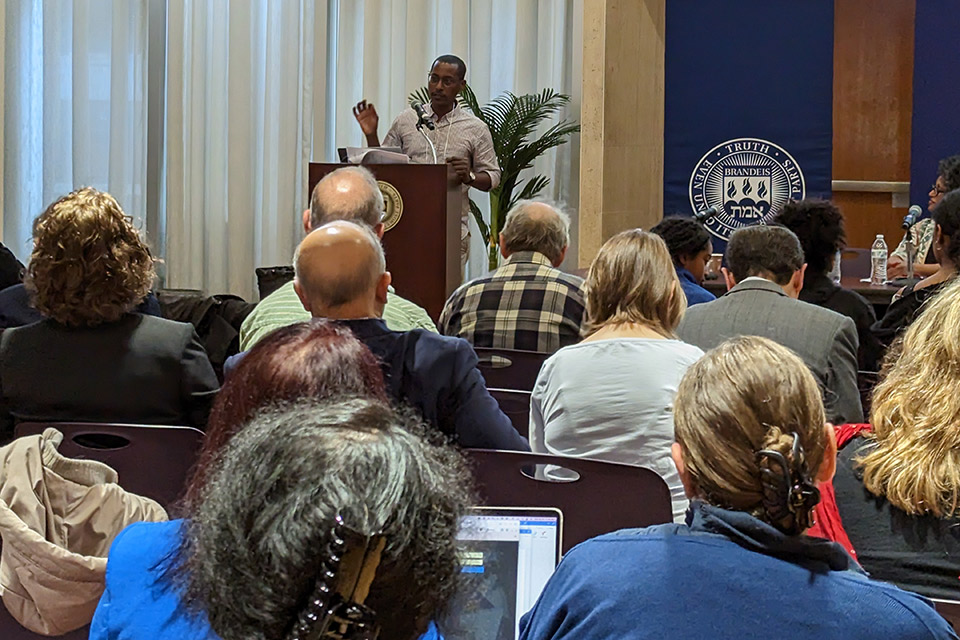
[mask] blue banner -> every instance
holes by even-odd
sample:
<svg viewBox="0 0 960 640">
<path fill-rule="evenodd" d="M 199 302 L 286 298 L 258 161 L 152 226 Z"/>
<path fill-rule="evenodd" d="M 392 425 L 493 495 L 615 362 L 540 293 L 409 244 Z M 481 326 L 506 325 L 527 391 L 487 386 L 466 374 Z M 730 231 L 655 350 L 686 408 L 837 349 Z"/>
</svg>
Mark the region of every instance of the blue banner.
<svg viewBox="0 0 960 640">
<path fill-rule="evenodd" d="M 937 164 L 940 159 L 960 153 L 960 61 L 960 13 L 957 0 L 922 0 L 916 7 L 911 158 L 911 204 L 918 204 L 926 211 L 929 191 L 937 176 Z"/>
<path fill-rule="evenodd" d="M 664 214 L 688 214 L 714 206 L 720 211 L 706 224 L 715 238 L 715 251 L 722 251 L 730 234 L 739 227 L 771 221 L 789 198 L 830 197 L 832 162 L 833 0 L 667 0 L 665 50 Z"/>
</svg>

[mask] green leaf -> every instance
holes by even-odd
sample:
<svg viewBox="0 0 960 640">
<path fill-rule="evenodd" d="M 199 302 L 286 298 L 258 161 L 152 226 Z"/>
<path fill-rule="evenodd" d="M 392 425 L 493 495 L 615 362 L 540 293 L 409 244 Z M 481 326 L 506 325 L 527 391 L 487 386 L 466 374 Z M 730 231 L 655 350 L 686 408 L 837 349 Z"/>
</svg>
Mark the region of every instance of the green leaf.
<svg viewBox="0 0 960 640">
<path fill-rule="evenodd" d="M 427 87 L 421 87 L 408 95 L 408 103 L 411 107 L 416 102 L 423 104 L 430 104 L 430 95 Z"/>
<path fill-rule="evenodd" d="M 489 228 L 485 221 L 481 210 L 474 200 L 470 197 L 469 202 L 470 210 L 481 234 L 481 235 L 485 240 L 485 242 L 489 242 L 490 232 Z"/>
</svg>

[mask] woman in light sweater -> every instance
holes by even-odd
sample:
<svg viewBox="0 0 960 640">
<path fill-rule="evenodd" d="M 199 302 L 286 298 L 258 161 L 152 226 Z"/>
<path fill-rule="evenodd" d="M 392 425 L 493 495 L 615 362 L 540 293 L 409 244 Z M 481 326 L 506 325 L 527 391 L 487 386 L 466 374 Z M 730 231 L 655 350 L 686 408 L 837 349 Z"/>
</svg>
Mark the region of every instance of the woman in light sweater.
<svg viewBox="0 0 960 640">
<path fill-rule="evenodd" d="M 675 339 L 674 332 L 687 306 L 668 250 L 662 238 L 639 229 L 621 232 L 605 243 L 591 266 L 586 283 L 585 339 L 580 343 L 560 349 L 544 363 L 531 396 L 530 439 L 532 451 L 634 464 L 652 469 L 664 479 L 671 491 L 675 519 L 682 522 L 687 504 L 677 470 L 669 454 L 673 440 L 673 400 L 684 371 L 704 354 L 700 349 Z"/>
</svg>

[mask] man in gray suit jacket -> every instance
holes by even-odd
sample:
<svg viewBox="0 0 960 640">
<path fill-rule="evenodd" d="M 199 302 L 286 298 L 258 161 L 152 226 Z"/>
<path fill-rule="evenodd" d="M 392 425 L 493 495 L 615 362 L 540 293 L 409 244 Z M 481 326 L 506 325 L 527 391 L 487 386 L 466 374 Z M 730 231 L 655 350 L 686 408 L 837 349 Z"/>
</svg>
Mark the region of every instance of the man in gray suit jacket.
<svg viewBox="0 0 960 640">
<path fill-rule="evenodd" d="M 707 351 L 732 336 L 755 335 L 771 339 L 795 351 L 804 361 L 817 379 L 823 393 L 827 419 L 836 424 L 863 421 L 863 415 L 857 384 L 857 362 L 858 338 L 855 325 L 850 318 L 824 308 L 798 300 L 806 267 L 801 246 L 796 236 L 788 229 L 776 226 L 753 226 L 738 230 L 731 236 L 726 253 L 727 268 L 722 269 L 729 291 L 715 301 L 691 307 L 677 330 L 682 340 Z"/>
</svg>

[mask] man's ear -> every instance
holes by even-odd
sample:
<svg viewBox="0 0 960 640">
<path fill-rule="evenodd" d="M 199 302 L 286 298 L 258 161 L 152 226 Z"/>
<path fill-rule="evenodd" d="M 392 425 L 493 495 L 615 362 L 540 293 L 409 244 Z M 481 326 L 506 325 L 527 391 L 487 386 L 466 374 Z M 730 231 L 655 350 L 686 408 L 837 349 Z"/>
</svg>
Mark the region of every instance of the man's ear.
<svg viewBox="0 0 960 640">
<path fill-rule="evenodd" d="M 300 300 L 302 305 L 307 312 L 312 314 L 312 311 L 309 299 L 306 296 L 303 291 L 301 284 L 298 279 L 294 278 L 294 288 L 297 295 Z"/>
<path fill-rule="evenodd" d="M 721 271 L 728 290 L 732 289 L 737 283 L 732 273 L 729 269 L 725 267 L 721 267 Z"/>
<path fill-rule="evenodd" d="M 384 222 L 381 222 L 376 224 L 373 228 L 374 233 L 378 239 L 382 240 L 385 232 Z"/>
<path fill-rule="evenodd" d="M 552 264 L 555 268 L 560 268 L 560 267 L 564 260 L 568 247 L 564 246 L 560 253 L 560 254 L 556 261 L 553 261 Z"/>
<path fill-rule="evenodd" d="M 678 473 L 686 495 L 690 499 L 696 498 L 696 487 L 685 465 L 683 448 L 678 442 L 674 442 L 671 447 L 671 456 L 677 469 Z"/>
<path fill-rule="evenodd" d="M 838 448 L 835 429 L 831 423 L 825 423 L 824 428 L 827 441 L 823 456 L 823 460 L 815 478 L 817 482 L 825 483 L 832 480 L 836 471 L 837 463 Z"/>
<path fill-rule="evenodd" d="M 507 251 L 505 244 L 504 237 L 502 231 L 499 235 L 499 242 L 498 242 L 500 253 L 503 259 L 507 259 L 510 255 Z"/>
<path fill-rule="evenodd" d="M 311 233 L 312 229 L 311 213 L 310 209 L 306 209 L 303 213 L 302 217 L 302 221 L 304 232 L 307 236 Z"/>
<path fill-rule="evenodd" d="M 379 303 L 386 304 L 389 286 L 392 280 L 392 277 L 389 271 L 385 271 L 379 278 L 376 285 L 376 298 Z"/>
</svg>

